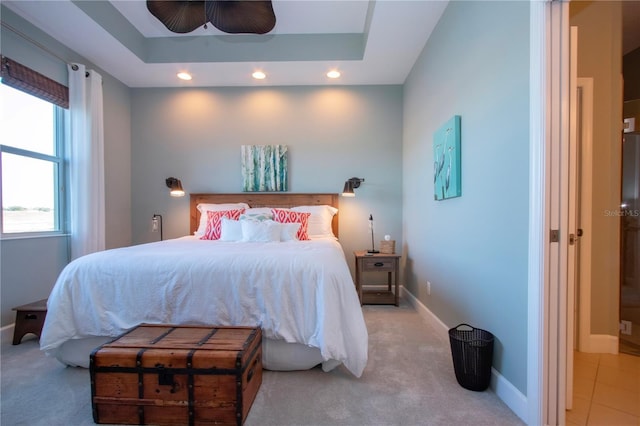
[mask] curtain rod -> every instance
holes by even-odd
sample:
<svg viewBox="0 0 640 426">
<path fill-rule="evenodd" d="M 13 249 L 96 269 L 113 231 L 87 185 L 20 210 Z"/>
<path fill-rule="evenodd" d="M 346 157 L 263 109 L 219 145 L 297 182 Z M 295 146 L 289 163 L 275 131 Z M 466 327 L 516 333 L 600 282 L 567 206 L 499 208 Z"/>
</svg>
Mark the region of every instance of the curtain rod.
<svg viewBox="0 0 640 426">
<path fill-rule="evenodd" d="M 6 28 L 22 38 L 55 58 L 68 65 L 71 65 L 73 70 L 78 70 L 78 65 L 71 63 L 65 59 L 50 50 L 35 40 L 21 32 L 5 22 L 0 20 L 0 25 Z"/>
</svg>

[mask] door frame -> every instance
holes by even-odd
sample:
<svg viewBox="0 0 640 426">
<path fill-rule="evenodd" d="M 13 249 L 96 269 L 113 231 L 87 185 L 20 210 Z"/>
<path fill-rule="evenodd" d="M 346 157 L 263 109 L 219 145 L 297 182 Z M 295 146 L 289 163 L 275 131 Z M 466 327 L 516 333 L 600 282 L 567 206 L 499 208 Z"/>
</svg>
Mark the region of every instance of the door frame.
<svg viewBox="0 0 640 426">
<path fill-rule="evenodd" d="M 527 423 L 531 425 L 541 425 L 546 423 L 548 406 L 547 400 L 546 323 L 546 289 L 548 283 L 546 270 L 548 266 L 545 260 L 548 244 L 545 233 L 547 218 L 547 198 L 548 186 L 546 180 L 548 174 L 546 161 L 548 146 L 547 111 L 546 111 L 549 94 L 547 73 L 548 36 L 550 32 L 549 16 L 551 7 L 550 3 L 531 1 L 530 6 L 530 90 L 529 197 L 529 232 L 528 281 L 527 354 L 527 400 L 528 414 Z"/>
<path fill-rule="evenodd" d="M 591 257 L 592 233 L 592 191 L 585 191 L 584 188 L 592 188 L 593 148 L 593 78 L 578 77 L 577 81 L 578 87 L 581 88 L 580 120 L 581 182 L 582 189 L 580 196 L 580 227 L 585 231 L 579 242 L 580 257 L 584 259 Z M 578 349 L 582 352 L 593 352 L 590 327 L 591 323 L 591 274 L 590 263 L 581 261 L 579 271 L 580 275 L 577 300 L 578 308 Z"/>
<path fill-rule="evenodd" d="M 568 143 L 569 63 L 569 3 L 561 0 L 530 1 L 530 112 L 529 249 L 528 266 L 527 385 L 528 425 L 555 425 L 564 423 L 565 392 L 566 344 L 566 268 L 563 274 L 560 256 L 562 250 L 559 243 L 551 241 L 551 231 L 556 229 L 566 233 L 566 226 L 561 230 L 562 207 L 568 198 L 562 198 L 562 147 Z"/>
</svg>

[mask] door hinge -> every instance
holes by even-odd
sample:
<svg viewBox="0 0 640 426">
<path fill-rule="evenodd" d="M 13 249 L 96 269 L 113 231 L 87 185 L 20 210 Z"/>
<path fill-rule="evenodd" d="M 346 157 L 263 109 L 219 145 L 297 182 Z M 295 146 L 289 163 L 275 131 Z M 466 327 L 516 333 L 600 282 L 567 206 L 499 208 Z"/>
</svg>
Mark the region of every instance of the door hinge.
<svg viewBox="0 0 640 426">
<path fill-rule="evenodd" d="M 559 230 L 555 229 L 552 229 L 550 232 L 550 242 L 559 242 Z"/>
</svg>

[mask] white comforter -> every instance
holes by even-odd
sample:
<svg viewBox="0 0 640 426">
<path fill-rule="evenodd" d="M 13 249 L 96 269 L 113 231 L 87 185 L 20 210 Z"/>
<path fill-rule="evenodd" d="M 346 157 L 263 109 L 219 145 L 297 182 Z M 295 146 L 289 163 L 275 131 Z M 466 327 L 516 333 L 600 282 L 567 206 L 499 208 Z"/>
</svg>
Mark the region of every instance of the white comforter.
<svg viewBox="0 0 640 426">
<path fill-rule="evenodd" d="M 104 251 L 88 255 L 71 262 L 61 273 L 49 298 L 47 315 L 40 342 L 41 349 L 51 354 L 67 340 L 98 336 L 115 336 L 141 323 L 243 325 L 260 326 L 267 338 L 299 343 L 320 349 L 323 360 L 338 361 L 359 378 L 367 362 L 368 336 L 360 304 L 340 244 L 332 239 L 269 243 L 249 243 L 205 241 L 190 236 L 172 240 Z"/>
</svg>

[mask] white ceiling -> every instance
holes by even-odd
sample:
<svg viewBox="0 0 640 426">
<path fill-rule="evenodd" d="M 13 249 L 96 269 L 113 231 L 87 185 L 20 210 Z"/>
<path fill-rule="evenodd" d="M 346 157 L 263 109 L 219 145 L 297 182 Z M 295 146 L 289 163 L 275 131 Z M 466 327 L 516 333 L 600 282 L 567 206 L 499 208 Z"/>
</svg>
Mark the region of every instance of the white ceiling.
<svg viewBox="0 0 640 426">
<path fill-rule="evenodd" d="M 277 21 L 274 30 L 265 36 L 223 34 L 210 24 L 187 35 L 171 33 L 147 11 L 145 0 L 113 1 L 48 0 L 44 1 L 1 0 L 4 5 L 130 87 L 238 86 L 287 85 L 323 85 L 402 84 L 446 7 L 447 1 L 423 0 L 273 0 L 273 6 Z M 178 71 L 189 71 L 194 79 L 187 83 L 175 77 Z M 251 78 L 251 72 L 261 68 L 267 75 L 267 79 L 258 81 Z M 329 80 L 325 74 L 332 69 L 342 72 L 340 80 Z"/>
</svg>

